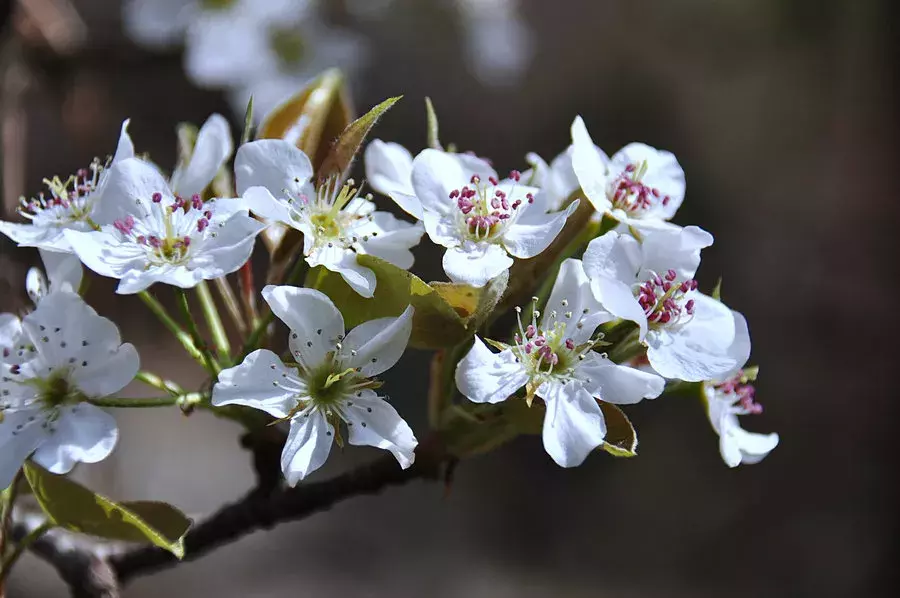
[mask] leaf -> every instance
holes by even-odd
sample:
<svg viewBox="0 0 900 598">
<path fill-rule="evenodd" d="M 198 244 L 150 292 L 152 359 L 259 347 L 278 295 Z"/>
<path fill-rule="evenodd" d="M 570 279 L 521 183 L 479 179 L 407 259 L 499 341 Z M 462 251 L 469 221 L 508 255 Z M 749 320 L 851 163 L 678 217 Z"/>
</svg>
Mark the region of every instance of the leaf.
<svg viewBox="0 0 900 598">
<path fill-rule="evenodd" d="M 359 265 L 372 269 L 376 276 L 377 284 L 373 298 L 364 298 L 349 287 L 340 275 L 320 267 L 310 272 L 309 281 L 314 281 L 313 287 L 328 295 L 343 315 L 347 329 L 369 320 L 382 317 L 397 317 L 411 304 L 415 309 L 410 345 L 414 347 L 432 349 L 452 346 L 466 339 L 469 335 L 464 320 L 453 307 L 436 289 L 409 272 L 373 256 L 367 255 L 356 255 Z"/>
<path fill-rule="evenodd" d="M 430 97 L 425 97 L 427 125 L 427 144 L 429 148 L 441 150 L 442 147 L 439 140 L 439 124 L 437 115 Z"/>
<path fill-rule="evenodd" d="M 353 121 L 354 115 L 344 77 L 339 69 L 329 69 L 310 82 L 296 94 L 280 104 L 265 116 L 257 132 L 257 139 L 283 139 L 292 143 L 309 157 L 316 173 L 328 154 L 333 140 Z M 268 279 L 270 283 L 279 282 L 278 276 L 283 273 L 301 246 L 302 233 L 278 223 L 271 223 L 260 235 L 272 257 L 272 264 Z"/>
<path fill-rule="evenodd" d="M 461 318 L 466 319 L 475 314 L 479 305 L 482 289 L 459 283 L 439 282 L 433 282 L 429 284 L 457 313 Z"/>
<path fill-rule="evenodd" d="M 349 169 L 350 165 L 367 136 L 381 116 L 391 108 L 403 96 L 396 96 L 388 99 L 374 107 L 367 113 L 348 125 L 332 145 L 328 154 L 317 171 L 318 180 L 323 181 L 332 176 L 343 176 Z"/>
<path fill-rule="evenodd" d="M 161 502 L 143 501 L 118 503 L 96 493 L 65 477 L 53 474 L 31 462 L 26 462 L 25 474 L 36 498 L 51 522 L 69 530 L 109 539 L 137 542 L 147 541 L 170 552 L 180 559 L 184 557 L 184 539 L 192 521 L 174 507 Z"/>
<path fill-rule="evenodd" d="M 253 98 L 252 94 L 249 99 L 245 113 L 243 128 L 240 143 L 243 144 L 248 142 L 251 138 L 253 126 L 253 117 L 254 111 Z"/>
<path fill-rule="evenodd" d="M 510 275 L 509 271 L 506 270 L 492 280 L 483 288 L 474 314 L 468 324 L 469 329 L 474 331 L 481 327 L 483 323 L 487 322 L 490 318 L 505 292 L 507 288 Z"/>
<path fill-rule="evenodd" d="M 637 446 L 638 442 L 635 429 L 623 411 L 616 406 L 602 401 L 597 401 L 603 413 L 607 428 L 607 433 L 603 444 L 601 448 L 613 456 L 622 457 L 633 457 L 637 455 Z"/>
<path fill-rule="evenodd" d="M 722 277 L 719 277 L 717 282 L 711 293 L 711 297 L 716 300 L 721 302 L 721 297 Z"/>
</svg>

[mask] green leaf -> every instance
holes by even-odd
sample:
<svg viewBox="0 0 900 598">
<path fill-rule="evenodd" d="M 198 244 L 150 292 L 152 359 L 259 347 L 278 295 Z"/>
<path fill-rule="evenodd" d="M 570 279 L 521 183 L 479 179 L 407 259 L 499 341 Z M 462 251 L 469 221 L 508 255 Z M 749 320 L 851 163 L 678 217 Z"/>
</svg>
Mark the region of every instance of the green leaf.
<svg viewBox="0 0 900 598">
<path fill-rule="evenodd" d="M 240 141 L 241 145 L 248 142 L 252 136 L 254 108 L 253 105 L 253 96 L 251 95 L 249 99 L 245 113 L 242 133 Z"/>
<path fill-rule="evenodd" d="M 176 127 L 177 149 L 177 163 L 179 167 L 183 167 L 190 161 L 199 132 L 199 128 L 195 125 L 191 123 L 179 123 Z"/>
<path fill-rule="evenodd" d="M 356 255 L 359 264 L 372 270 L 376 276 L 377 283 L 373 298 L 364 298 L 347 285 L 340 275 L 320 267 L 310 271 L 309 284 L 328 295 L 343 315 L 347 329 L 374 318 L 399 316 L 410 304 L 415 308 L 410 344 L 414 347 L 432 349 L 452 346 L 466 339 L 469 335 L 465 321 L 456 310 L 436 289 L 409 272 L 373 256 L 367 255 Z"/>
<path fill-rule="evenodd" d="M 598 401 L 606 423 L 607 433 L 603 444 L 601 448 L 613 456 L 622 457 L 633 457 L 637 455 L 637 446 L 638 442 L 635 429 L 623 411 L 614 405 L 602 401 Z"/>
<path fill-rule="evenodd" d="M 711 296 L 714 299 L 721 302 L 721 297 L 722 277 L 719 277 L 718 281 L 712 291 Z"/>
<path fill-rule="evenodd" d="M 470 330 L 474 332 L 494 314 L 494 311 L 507 289 L 510 273 L 506 270 L 496 277 L 489 281 L 481 291 L 478 303 L 475 312 L 467 324 Z"/>
<path fill-rule="evenodd" d="M 98 494 L 63 476 L 53 474 L 29 461 L 25 466 L 25 474 L 36 498 L 51 522 L 72 531 L 110 539 L 137 542 L 147 541 L 170 552 L 180 559 L 184 556 L 184 539 L 192 521 L 175 508 L 165 503 L 146 501 L 118 503 Z"/>
<path fill-rule="evenodd" d="M 431 282 L 430 285 L 457 313 L 461 318 L 466 319 L 475 314 L 478 308 L 480 302 L 483 289 L 476 288 L 465 284 L 445 282 Z"/>
<path fill-rule="evenodd" d="M 332 145 L 330 150 L 317 173 L 319 181 L 323 181 L 332 176 L 343 176 L 349 169 L 351 163 L 371 130 L 383 114 L 387 112 L 403 96 L 396 96 L 388 99 L 374 107 L 367 113 L 348 125 Z"/>
<path fill-rule="evenodd" d="M 427 143 L 429 148 L 441 150 L 442 148 L 439 139 L 439 124 L 437 115 L 430 97 L 425 97 L 427 125 Z"/>
</svg>

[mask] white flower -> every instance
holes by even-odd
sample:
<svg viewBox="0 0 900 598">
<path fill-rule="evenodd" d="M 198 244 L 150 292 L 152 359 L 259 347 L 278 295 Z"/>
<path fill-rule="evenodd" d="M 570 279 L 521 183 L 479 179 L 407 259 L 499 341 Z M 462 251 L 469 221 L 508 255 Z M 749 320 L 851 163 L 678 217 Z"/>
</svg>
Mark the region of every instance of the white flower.
<svg viewBox="0 0 900 598">
<path fill-rule="evenodd" d="M 108 456 L 116 443 L 118 432 L 114 418 L 88 401 L 116 393 L 132 381 L 139 368 L 138 354 L 132 344 L 122 344 L 116 326 L 109 320 L 99 316 L 75 294 L 62 291 L 53 293 L 41 300 L 36 310 L 22 318 L 21 327 L 0 363 L 0 488 L 7 487 L 24 461 L 29 457 L 52 472 L 60 474 L 70 471 L 77 462 L 95 463 Z"/>
<path fill-rule="evenodd" d="M 341 421 L 346 422 L 350 444 L 371 446 L 390 451 L 404 469 L 412 465 L 417 441 L 410 428 L 393 407 L 374 391 L 381 383 L 372 378 L 396 364 L 405 349 L 411 332 L 413 309 L 410 305 L 399 318 L 380 318 L 363 323 L 344 336 L 344 323 L 341 314 L 327 296 L 313 289 L 270 285 L 263 289 L 263 296 L 274 312 L 291 330 L 290 347 L 295 363 L 286 365 L 270 350 L 258 350 L 248 355 L 241 365 L 222 371 L 214 388 L 212 401 L 215 406 L 235 404 L 260 409 L 279 419 L 290 420 L 290 432 L 282 454 L 281 466 L 288 483 L 293 486 L 325 462 Z"/>
<path fill-rule="evenodd" d="M 30 268 L 26 276 L 26 291 L 32 302 L 36 305 L 49 294 L 58 291 L 64 291 L 78 293 L 83 277 L 83 270 L 80 261 L 76 255 L 71 254 L 39 250 L 47 274 L 35 267 Z"/>
<path fill-rule="evenodd" d="M 310 266 L 322 266 L 341 275 L 356 292 L 365 297 L 372 297 L 376 286 L 375 273 L 357 263 L 356 254 L 369 254 L 383 259 L 403 269 L 409 269 L 413 263 L 412 247 L 418 244 L 422 234 L 421 226 L 403 222 L 387 212 L 377 211 L 370 197 L 360 197 L 351 180 L 342 188 L 334 177 L 315 190 L 310 180 L 313 174 L 312 165 L 303 152 L 284 140 L 268 139 L 244 144 L 239 148 L 235 162 L 235 173 L 238 192 L 242 194 L 246 205 L 259 216 L 285 224 L 302 232 L 304 237 L 304 254 Z"/>
<path fill-rule="evenodd" d="M 104 276 L 121 279 L 116 293 L 125 294 L 140 292 L 157 281 L 183 288 L 191 288 L 202 280 L 221 277 L 240 268 L 250 257 L 256 236 L 265 226 L 249 216 L 239 199 L 215 199 L 205 202 L 196 193 L 189 200 L 174 194 L 166 181 L 155 168 L 138 159 L 128 159 L 112 168 L 102 208 L 103 225 L 101 230 L 89 232 L 66 231 L 66 236 L 74 251 L 87 267 Z"/>
<path fill-rule="evenodd" d="M 184 197 L 190 197 L 196 194 L 202 194 L 214 179 L 222 167 L 228 160 L 232 154 L 234 146 L 229 125 L 226 119 L 218 114 L 213 114 L 205 122 L 198 132 L 192 152 L 186 163 L 177 165 L 170 178 L 170 188 L 174 194 Z"/>
<path fill-rule="evenodd" d="M 598 325 L 608 318 L 592 295 L 589 281 L 579 260 L 569 259 L 563 263 L 541 321 L 537 323 L 538 313 L 534 311 L 532 322 L 525 328 L 520 322 L 514 345 L 496 354 L 491 352 L 477 336 L 472 349 L 459 364 L 456 373 L 456 383 L 461 393 L 473 401 L 493 403 L 504 401 L 524 386 L 529 402 L 536 393 L 547 404 L 542 437 L 546 451 L 560 466 L 568 467 L 580 465 L 589 453 L 602 444 L 606 433 L 604 418 L 596 399 L 618 404 L 629 404 L 661 395 L 665 381 L 658 376 L 614 363 L 592 350 L 595 343 L 592 337 Z"/>
<path fill-rule="evenodd" d="M 364 153 L 364 159 L 367 181 L 372 189 L 390 198 L 402 209 L 419 220 L 423 219 L 423 211 L 421 203 L 416 196 L 412 183 L 413 157 L 411 153 L 400 144 L 393 142 L 385 142 L 379 139 L 375 139 L 368 144 Z"/>
<path fill-rule="evenodd" d="M 598 212 L 609 214 L 623 224 L 642 232 L 662 228 L 676 228 L 676 225 L 666 222 L 673 217 L 684 199 L 685 189 L 685 174 L 673 154 L 639 143 L 631 143 L 619 151 L 609 160 L 604 153 L 595 146 L 581 117 L 577 117 L 571 127 L 573 145 L 572 164 L 578 180 L 585 194 Z"/>
<path fill-rule="evenodd" d="M 762 406 L 755 401 L 755 389 L 752 383 L 756 378 L 756 368 L 743 370 L 750 353 L 750 339 L 746 320 L 739 312 L 732 311 L 735 328 L 735 339 L 727 351 L 740 366 L 717 380 L 703 382 L 704 395 L 711 425 L 720 438 L 719 446 L 722 458 L 729 467 L 735 467 L 741 464 L 754 464 L 760 461 L 778 445 L 779 437 L 777 433 L 763 434 L 747 432 L 741 428 L 738 416 L 762 413 Z"/>
<path fill-rule="evenodd" d="M 730 311 L 719 302 L 696 291 L 697 284 L 693 277 L 700 262 L 700 249 L 713 244 L 711 235 L 699 228 L 691 226 L 683 229 L 660 230 L 647 235 L 642 244 L 630 236 L 611 231 L 591 241 L 584 255 L 584 266 L 596 298 L 614 316 L 637 323 L 640 329 L 639 340 L 646 342 L 648 359 L 654 370 L 666 378 L 693 381 L 713 379 L 736 367 L 735 358 L 727 353 L 735 337 L 735 324 Z"/>
<path fill-rule="evenodd" d="M 535 196 L 535 204 L 545 211 L 556 211 L 561 209 L 567 199 L 581 187 L 575 174 L 572 164 L 573 147 L 569 146 L 564 152 L 555 157 L 549 165 L 537 153 L 529 153 L 525 159 L 533 167 L 522 174 L 522 179 L 541 190 Z"/>
<path fill-rule="evenodd" d="M 51 180 L 44 179 L 49 195 L 42 194 L 29 200 L 21 199 L 19 213 L 31 223 L 27 224 L 0 222 L 0 233 L 4 234 L 23 247 L 36 247 L 52 251 L 72 251 L 64 236 L 65 229 L 86 231 L 94 228 L 96 211 L 106 186 L 110 167 L 134 155 L 134 147 L 127 130 L 129 120 L 122 123 L 117 149 L 114 156 L 109 164 L 103 164 L 96 158 L 88 168 L 80 170 L 74 175 L 65 180 L 55 177 Z"/>
<path fill-rule="evenodd" d="M 499 181 L 496 172 L 483 160 L 473 157 L 426 149 L 414 159 L 412 178 L 413 188 L 422 206 L 425 229 L 433 241 L 447 248 L 443 260 L 444 270 L 452 281 L 481 287 L 514 264 L 511 256 L 526 259 L 538 255 L 558 236 L 568 217 L 577 207 L 577 202 L 572 202 L 565 211 L 548 214 L 540 208 L 532 209 L 537 188 L 519 184 L 520 174 L 514 171 L 508 180 Z"/>
</svg>

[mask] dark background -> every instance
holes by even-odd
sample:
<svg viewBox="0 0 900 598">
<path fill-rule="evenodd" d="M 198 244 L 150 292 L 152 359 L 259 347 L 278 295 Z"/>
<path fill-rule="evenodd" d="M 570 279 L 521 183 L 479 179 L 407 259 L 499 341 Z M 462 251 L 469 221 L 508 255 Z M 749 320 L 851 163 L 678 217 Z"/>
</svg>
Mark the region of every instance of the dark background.
<svg viewBox="0 0 900 598">
<path fill-rule="evenodd" d="M 423 96 L 432 96 L 440 115 L 442 139 L 492 158 L 501 170 L 522 166 L 525 153 L 534 149 L 549 159 L 568 145 L 568 125 L 582 113 L 596 142 L 610 153 L 633 139 L 674 151 L 687 173 L 689 195 L 676 221 L 701 225 L 715 234 L 717 243 L 705 252 L 699 279 L 708 288 L 723 275 L 725 300 L 748 317 L 762 376 L 757 390 L 766 414 L 743 421 L 751 430 L 781 434 L 781 444 L 762 464 L 730 470 L 722 463 L 702 406 L 676 400 L 648 401 L 629 410 L 641 437 L 640 457 L 625 461 L 597 453 L 578 469 L 561 470 L 544 454 L 538 438 L 527 438 L 461 465 L 449 497 L 436 485 L 417 484 L 342 504 L 325 514 L 248 538 L 196 562 L 134 582 L 126 596 L 609 596 L 894 596 L 897 497 L 891 486 L 897 462 L 893 376 L 898 334 L 897 165 L 894 2 L 869 0 L 524 0 L 522 13 L 536 36 L 536 57 L 521 82 L 508 87 L 480 85 L 460 59 L 459 34 L 442 3 L 423 0 L 398 0 L 384 22 L 353 25 L 370 41 L 369 64 L 354 82 L 354 97 L 361 108 L 402 92 L 406 97 L 380 124 L 375 135 L 418 150 L 425 144 Z M 178 53 L 154 54 L 131 45 L 122 35 L 117 2 L 75 1 L 87 27 L 86 44 L 65 54 L 52 51 L 32 32 L 14 68 L 5 70 L 2 91 L 5 206 L 39 189 L 41 177 L 67 173 L 112 150 L 121 119 L 131 116 L 135 145 L 163 165 L 174 164 L 174 125 L 221 111 L 238 124 L 221 94 L 193 89 L 184 78 Z M 121 414 L 121 445 L 107 462 L 78 472 L 90 484 L 118 498 L 162 498 L 198 516 L 239 495 L 252 481 L 251 466 L 235 440 L 237 428 L 201 413 L 190 418 L 156 410 Z M 201 373 L 178 352 L 136 300 L 112 295 L 112 281 L 96 279 L 87 299 L 139 346 L 145 366 L 186 383 L 199 382 Z M 422 437 L 428 354 L 413 351 L 387 377 L 386 389 Z M 24 307 L 23 275 L 36 256 L 2 241 L 0 293 L 5 311 Z M 64 590 L 49 567 L 29 558 L 12 579 L 11 596 L 56 596 Z M 356 449 L 334 452 L 322 478 L 375 453 Z M 423 246 L 415 270 L 425 278 L 440 278 L 439 253 Z"/>
</svg>

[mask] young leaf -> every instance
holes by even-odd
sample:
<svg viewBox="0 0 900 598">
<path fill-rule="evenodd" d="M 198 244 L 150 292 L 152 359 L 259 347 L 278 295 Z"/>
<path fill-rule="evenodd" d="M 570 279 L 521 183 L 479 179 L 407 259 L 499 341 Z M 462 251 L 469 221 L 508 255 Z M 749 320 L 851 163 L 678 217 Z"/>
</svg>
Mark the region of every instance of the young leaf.
<svg viewBox="0 0 900 598">
<path fill-rule="evenodd" d="M 439 140 L 439 124 L 437 115 L 430 97 L 425 97 L 427 125 L 427 145 L 429 148 L 441 150 L 442 147 Z"/>
<path fill-rule="evenodd" d="M 386 100 L 376 106 L 346 127 L 332 146 L 321 166 L 317 171 L 319 181 L 323 181 L 332 176 L 342 176 L 346 173 L 358 151 L 369 133 L 381 116 L 403 97 L 397 96 Z"/>
<path fill-rule="evenodd" d="M 714 300 L 721 301 L 721 297 L 722 277 L 719 277 L 718 281 L 712 291 L 711 296 Z"/>
<path fill-rule="evenodd" d="M 415 347 L 432 349 L 452 346 L 464 340 L 469 334 L 464 321 L 451 304 L 447 302 L 437 290 L 409 272 L 373 256 L 367 255 L 358 255 L 357 260 L 360 265 L 372 270 L 376 276 L 377 284 L 373 298 L 364 298 L 347 285 L 340 275 L 320 267 L 310 273 L 308 280 L 315 281 L 314 287 L 328 295 L 342 313 L 348 329 L 366 321 L 382 317 L 397 317 L 411 304 L 415 309 L 410 344 Z"/>
<path fill-rule="evenodd" d="M 246 108 L 242 133 L 240 141 L 241 144 L 247 143 L 250 139 L 252 135 L 253 121 L 253 96 L 251 95 Z"/>
<path fill-rule="evenodd" d="M 638 442 L 635 429 L 623 411 L 616 406 L 606 402 L 598 401 L 607 426 L 607 433 L 603 444 L 601 448 L 613 456 L 622 457 L 633 457 L 637 455 L 636 451 Z"/>
<path fill-rule="evenodd" d="M 91 491 L 66 477 L 53 474 L 29 461 L 25 466 L 25 475 L 38 502 L 52 523 L 70 530 L 104 538 L 136 542 L 149 542 L 172 553 L 179 559 L 184 556 L 184 538 L 191 524 L 191 520 L 178 510 L 166 503 L 146 501 L 118 503 Z"/>
<path fill-rule="evenodd" d="M 474 314 L 478 307 L 483 289 L 476 288 L 462 283 L 438 282 L 431 282 L 430 285 L 457 313 L 463 319 L 468 318 Z"/>
</svg>

